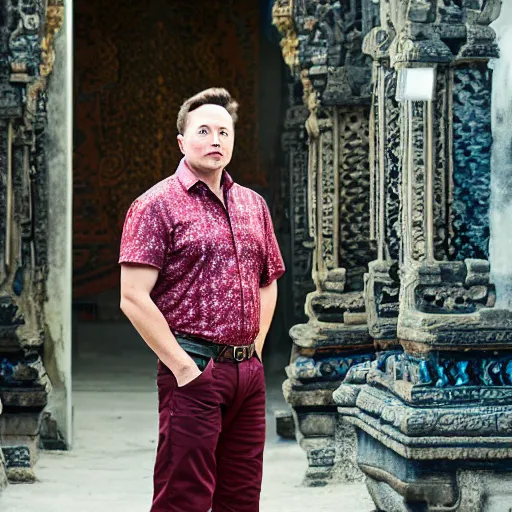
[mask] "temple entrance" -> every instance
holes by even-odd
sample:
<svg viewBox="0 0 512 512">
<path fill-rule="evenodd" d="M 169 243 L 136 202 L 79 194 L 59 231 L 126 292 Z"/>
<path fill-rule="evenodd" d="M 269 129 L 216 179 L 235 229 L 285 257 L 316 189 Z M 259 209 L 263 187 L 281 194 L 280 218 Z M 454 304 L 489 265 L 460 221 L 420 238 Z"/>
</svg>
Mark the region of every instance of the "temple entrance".
<svg viewBox="0 0 512 512">
<path fill-rule="evenodd" d="M 176 141 L 176 116 L 182 102 L 192 94 L 212 86 L 224 86 L 240 103 L 234 156 L 228 170 L 236 181 L 259 192 L 270 206 L 282 246 L 287 248 L 289 235 L 283 227 L 286 221 L 279 199 L 281 174 L 280 147 L 286 96 L 286 71 L 281 55 L 278 32 L 271 26 L 271 2 L 254 0 L 235 2 L 141 0 L 127 3 L 123 1 L 77 0 L 74 4 L 74 108 L 73 305 L 73 369 L 77 438 L 88 444 L 97 437 L 81 438 L 81 433 L 92 428 L 88 415 L 99 417 L 94 430 L 109 432 L 108 447 L 98 440 L 105 453 L 120 454 L 137 466 L 136 452 L 144 453 L 143 461 L 124 483 L 125 487 L 137 487 L 136 479 L 144 482 L 143 497 L 150 497 L 153 454 L 155 449 L 157 410 L 155 390 L 156 358 L 119 310 L 119 245 L 125 214 L 133 200 L 154 184 L 173 173 L 181 157 Z M 285 405 L 280 388 L 290 349 L 287 332 L 293 321 L 289 278 L 281 282 L 281 298 L 265 352 L 265 362 L 269 384 L 269 431 L 275 432 L 272 410 Z M 134 435 L 131 451 L 123 449 L 122 444 Z M 120 427 L 119 437 L 115 436 L 116 418 Z"/>
<path fill-rule="evenodd" d="M 280 180 L 280 139 L 285 97 L 284 91 L 285 69 L 280 53 L 278 32 L 271 26 L 271 2 L 260 0 L 236 2 L 139 1 L 127 3 L 120 0 L 109 2 L 77 0 L 74 4 L 74 102 L 75 122 L 74 145 L 73 266 L 73 303 L 75 343 L 75 356 L 88 349 L 92 339 L 105 339 L 99 346 L 106 347 L 126 329 L 124 317 L 119 308 L 119 267 L 117 263 L 120 239 L 125 214 L 132 201 L 151 186 L 173 173 L 181 157 L 176 141 L 176 116 L 182 101 L 193 94 L 210 86 L 224 86 L 241 104 L 233 160 L 228 169 L 236 181 L 257 191 L 265 197 L 273 212 L 277 230 L 286 220 L 279 206 Z M 289 294 L 283 291 L 268 347 L 269 364 L 282 369 L 288 360 L 289 345 L 286 332 L 293 322 L 290 316 Z"/>
</svg>

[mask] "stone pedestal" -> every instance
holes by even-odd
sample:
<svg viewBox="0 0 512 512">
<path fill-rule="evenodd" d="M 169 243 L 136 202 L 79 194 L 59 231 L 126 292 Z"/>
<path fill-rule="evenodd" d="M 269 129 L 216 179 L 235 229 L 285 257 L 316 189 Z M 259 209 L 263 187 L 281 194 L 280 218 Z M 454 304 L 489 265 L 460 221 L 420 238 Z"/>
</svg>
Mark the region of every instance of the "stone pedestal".
<svg viewBox="0 0 512 512">
<path fill-rule="evenodd" d="M 308 466 L 303 483 L 308 486 L 323 486 L 333 482 L 342 481 L 349 482 L 362 480 L 363 476 L 355 463 L 356 453 L 356 442 L 355 431 L 351 426 L 341 423 L 332 396 L 337 384 L 335 381 L 329 386 L 321 382 L 315 389 L 313 384 L 307 385 L 293 384 L 289 378 L 283 385 L 283 391 L 285 398 L 292 406 L 297 441 L 306 454 L 308 461 Z"/>
<path fill-rule="evenodd" d="M 374 132 L 377 148 L 386 142 L 392 115 L 389 91 L 395 90 L 404 102 L 396 106 L 399 146 L 394 174 L 389 172 L 391 163 L 382 150 L 372 171 L 376 193 L 379 258 L 369 266 L 365 294 L 371 333 L 378 348 L 375 361 L 353 367 L 333 397 L 345 422 L 356 428 L 358 439 L 357 463 L 367 478 L 368 488 L 379 511 L 466 512 L 509 510 L 512 501 L 506 485 L 512 477 L 512 311 L 495 309 L 495 287 L 491 281 L 488 257 L 489 229 L 491 122 L 490 113 L 491 81 L 487 61 L 498 55 L 493 32 L 488 26 L 499 14 L 499 2 L 488 2 L 485 7 L 405 0 L 394 4 L 381 2 L 381 27 L 374 29 L 365 40 L 365 49 L 374 59 Z M 431 98 L 407 97 L 401 88 L 411 68 L 429 68 L 433 78 Z M 399 224 L 389 222 L 393 214 L 383 202 L 398 181 Z M 393 296 L 398 302 L 395 339 L 385 314 Z M 393 265 L 398 279 L 393 279 Z M 495 485 L 502 478 L 504 486 Z"/>
<path fill-rule="evenodd" d="M 293 361 L 286 369 L 288 377 L 283 386 L 284 397 L 293 409 L 298 442 L 306 452 L 309 466 L 304 481 L 305 485 L 320 486 L 333 481 L 351 481 L 360 480 L 363 476 L 354 464 L 355 454 L 355 433 L 351 427 L 344 426 L 344 436 L 336 435 L 336 428 L 339 423 L 337 408 L 332 395 L 350 368 L 355 364 L 373 359 L 373 353 L 369 352 L 367 325 L 346 326 L 342 324 L 311 321 L 307 324 L 295 326 L 291 332 L 297 352 Z M 339 442 L 343 437 L 343 443 Z"/>
</svg>

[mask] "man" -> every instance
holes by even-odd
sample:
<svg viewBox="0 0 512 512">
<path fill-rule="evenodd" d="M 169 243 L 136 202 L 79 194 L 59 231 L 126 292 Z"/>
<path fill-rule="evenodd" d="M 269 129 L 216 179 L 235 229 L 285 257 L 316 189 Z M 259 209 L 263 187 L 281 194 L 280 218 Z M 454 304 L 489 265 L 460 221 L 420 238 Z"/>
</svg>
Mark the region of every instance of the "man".
<svg viewBox="0 0 512 512">
<path fill-rule="evenodd" d="M 225 89 L 208 89 L 187 100 L 181 107 L 178 117 L 178 144 L 184 156 L 175 174 L 154 186 L 133 203 L 126 217 L 121 246 L 121 308 L 159 359 L 157 380 L 159 400 L 159 439 L 154 475 L 154 494 L 151 512 L 257 512 L 259 508 L 265 428 L 265 389 L 261 353 L 274 311 L 277 297 L 276 279 L 284 273 L 284 266 L 275 237 L 269 212 L 264 200 L 256 193 L 235 183 L 225 170 L 232 156 L 238 105 Z"/>
</svg>

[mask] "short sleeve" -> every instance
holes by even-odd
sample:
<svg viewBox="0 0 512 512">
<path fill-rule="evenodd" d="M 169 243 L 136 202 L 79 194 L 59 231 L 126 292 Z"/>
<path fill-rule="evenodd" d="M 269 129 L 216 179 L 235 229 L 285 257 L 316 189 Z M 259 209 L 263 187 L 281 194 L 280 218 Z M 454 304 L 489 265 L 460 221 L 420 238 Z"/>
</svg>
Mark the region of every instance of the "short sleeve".
<svg viewBox="0 0 512 512">
<path fill-rule="evenodd" d="M 159 206 L 154 199 L 152 201 L 142 198 L 138 198 L 131 206 L 127 213 L 123 229 L 120 251 L 119 263 L 125 263 L 146 264 L 157 268 L 161 270 L 163 266 L 169 238 L 169 229 L 163 217 Z"/>
<path fill-rule="evenodd" d="M 265 287 L 271 284 L 275 280 L 282 276 L 285 271 L 285 267 L 278 243 L 275 234 L 269 210 L 267 205 L 262 198 L 263 207 L 264 225 L 264 233 L 266 249 L 265 259 L 262 273 L 260 279 L 260 287 Z"/>
</svg>

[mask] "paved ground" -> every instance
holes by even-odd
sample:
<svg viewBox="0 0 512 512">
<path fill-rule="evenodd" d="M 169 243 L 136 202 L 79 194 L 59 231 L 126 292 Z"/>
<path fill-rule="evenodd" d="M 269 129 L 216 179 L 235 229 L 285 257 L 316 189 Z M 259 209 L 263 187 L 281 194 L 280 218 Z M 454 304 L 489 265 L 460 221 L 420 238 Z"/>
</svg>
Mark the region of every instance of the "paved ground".
<svg viewBox="0 0 512 512">
<path fill-rule="evenodd" d="M 156 394 L 154 390 L 154 358 L 148 351 L 127 351 L 120 359 L 119 351 L 114 349 L 109 355 L 83 351 L 75 360 L 74 381 L 75 443 L 73 451 L 63 453 L 43 452 L 36 468 L 38 482 L 32 485 L 11 485 L 0 497 L 0 512 L 148 512 L 152 486 L 151 478 L 157 434 L 156 421 Z M 296 443 L 281 440 L 275 436 L 272 411 L 284 405 L 279 386 L 282 377 L 274 375 L 269 380 L 269 424 L 266 448 L 261 506 L 261 512 L 369 512 L 374 509 L 363 484 L 355 484 L 312 489 L 302 487 L 301 482 L 306 466 L 305 456 Z"/>
</svg>

